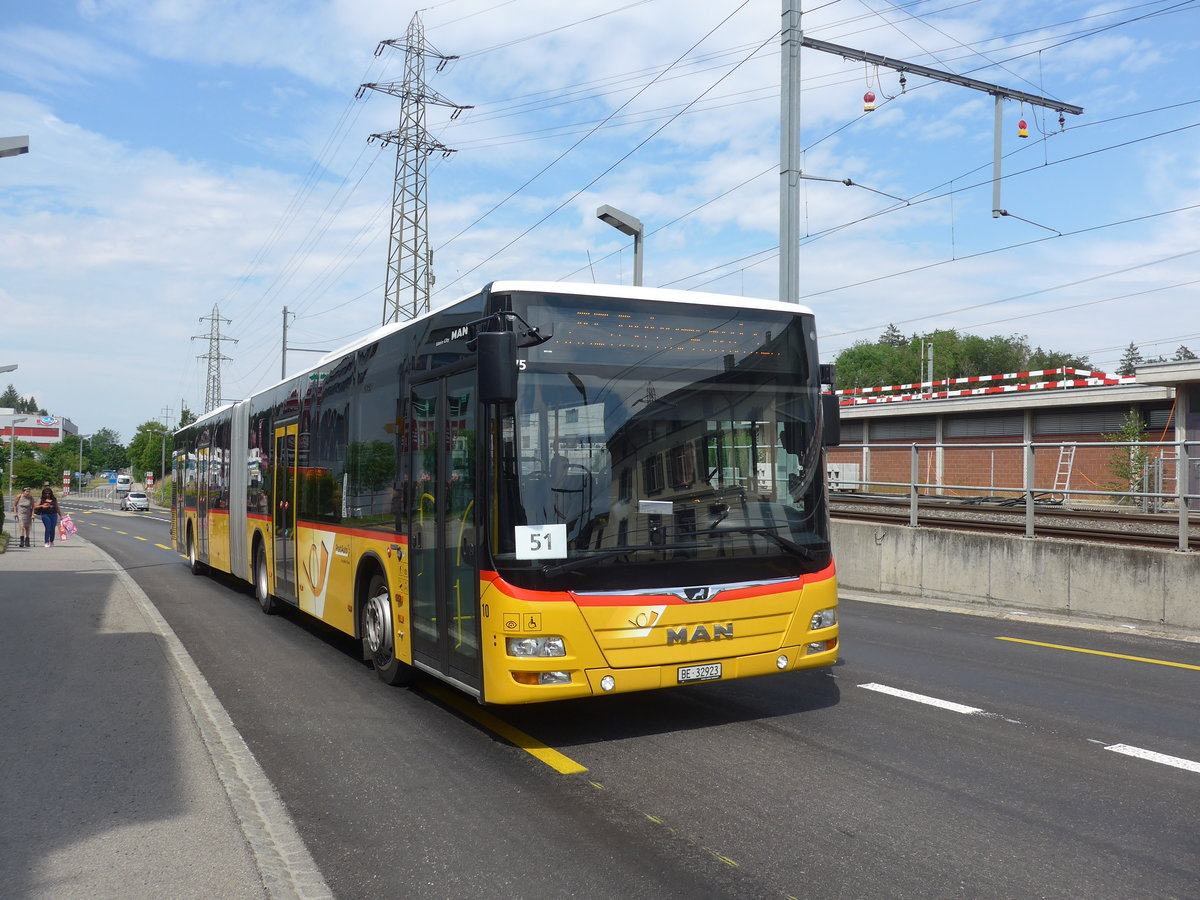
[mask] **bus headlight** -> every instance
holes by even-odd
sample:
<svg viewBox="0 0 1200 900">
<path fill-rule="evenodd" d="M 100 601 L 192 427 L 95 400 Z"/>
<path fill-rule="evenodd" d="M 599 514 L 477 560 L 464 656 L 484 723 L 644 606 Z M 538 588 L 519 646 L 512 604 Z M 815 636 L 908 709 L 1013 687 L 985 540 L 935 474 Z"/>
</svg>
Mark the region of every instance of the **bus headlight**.
<svg viewBox="0 0 1200 900">
<path fill-rule="evenodd" d="M 513 638 L 506 638 L 507 655 L 514 657 L 529 658 L 539 657 L 544 658 L 565 656 L 565 644 L 562 637 L 531 637 Z"/>
<path fill-rule="evenodd" d="M 517 683 L 525 685 L 568 685 L 572 683 L 572 676 L 570 672 L 552 671 L 550 672 L 512 672 L 512 677 Z"/>
<path fill-rule="evenodd" d="M 837 609 L 836 607 L 819 610 L 813 614 L 810 624 L 810 630 L 817 630 L 827 628 L 837 624 Z"/>
</svg>

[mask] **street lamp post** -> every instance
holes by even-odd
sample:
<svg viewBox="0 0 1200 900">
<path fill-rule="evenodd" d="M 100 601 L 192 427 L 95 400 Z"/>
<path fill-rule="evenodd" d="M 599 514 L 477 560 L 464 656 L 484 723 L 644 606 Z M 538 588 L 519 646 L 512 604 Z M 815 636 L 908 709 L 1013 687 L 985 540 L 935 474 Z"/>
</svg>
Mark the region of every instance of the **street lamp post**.
<svg viewBox="0 0 1200 900">
<path fill-rule="evenodd" d="M 160 462 L 160 470 L 159 479 L 160 485 L 165 482 L 165 438 L 171 433 L 165 430 L 156 430 L 153 433 L 159 434 L 161 443 Z"/>
<path fill-rule="evenodd" d="M 15 429 L 18 420 L 25 421 L 31 418 L 30 416 L 14 416 L 10 417 L 9 433 L 10 453 L 9 480 L 10 494 L 15 483 L 15 440 L 16 442 Z"/>
<path fill-rule="evenodd" d="M 95 435 L 79 435 L 80 440 L 79 449 L 79 462 L 77 470 L 78 489 L 80 494 L 82 494 L 83 485 L 82 478 L 82 457 L 83 447 L 86 440 L 90 439 Z"/>
<path fill-rule="evenodd" d="M 0 137 L 0 157 L 10 157 L 25 154 L 29 152 L 29 136 L 15 136 L 13 137 Z"/>
<path fill-rule="evenodd" d="M 606 204 L 597 208 L 596 215 L 601 221 L 634 238 L 634 267 L 633 282 L 634 286 L 642 286 L 644 230 L 643 224 L 639 219 Z"/>
</svg>

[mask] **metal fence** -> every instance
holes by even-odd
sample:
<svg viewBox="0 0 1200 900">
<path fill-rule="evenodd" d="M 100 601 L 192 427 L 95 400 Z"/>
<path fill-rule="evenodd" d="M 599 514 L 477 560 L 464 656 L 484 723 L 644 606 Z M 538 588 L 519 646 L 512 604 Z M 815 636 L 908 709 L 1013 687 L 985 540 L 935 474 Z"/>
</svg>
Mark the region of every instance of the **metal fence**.
<svg viewBox="0 0 1200 900">
<path fill-rule="evenodd" d="M 1105 510 L 1177 515 L 1179 550 L 1187 550 L 1192 516 L 1200 523 L 1200 442 L 1124 442 L 1103 440 L 1090 442 L 884 443 L 846 444 L 830 450 L 827 466 L 831 490 L 908 497 L 911 524 L 916 527 L 921 503 L 956 498 L 975 502 L 994 501 L 1010 507 L 1024 506 L 1027 536 L 1035 536 L 1035 511 L 1051 507 L 1089 511 Z"/>
</svg>

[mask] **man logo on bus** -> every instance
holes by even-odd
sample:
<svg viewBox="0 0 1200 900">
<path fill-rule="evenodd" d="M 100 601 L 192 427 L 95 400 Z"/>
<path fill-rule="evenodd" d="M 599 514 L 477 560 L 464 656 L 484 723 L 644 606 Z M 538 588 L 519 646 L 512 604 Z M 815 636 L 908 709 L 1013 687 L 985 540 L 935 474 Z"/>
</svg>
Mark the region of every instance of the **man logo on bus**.
<svg viewBox="0 0 1200 900">
<path fill-rule="evenodd" d="M 687 626 L 675 629 L 667 627 L 666 632 L 666 642 L 668 646 L 677 643 L 692 643 L 702 641 L 711 641 L 734 637 L 734 623 L 723 625 L 713 623 L 711 634 L 707 625 L 698 625 L 689 634 Z"/>
</svg>

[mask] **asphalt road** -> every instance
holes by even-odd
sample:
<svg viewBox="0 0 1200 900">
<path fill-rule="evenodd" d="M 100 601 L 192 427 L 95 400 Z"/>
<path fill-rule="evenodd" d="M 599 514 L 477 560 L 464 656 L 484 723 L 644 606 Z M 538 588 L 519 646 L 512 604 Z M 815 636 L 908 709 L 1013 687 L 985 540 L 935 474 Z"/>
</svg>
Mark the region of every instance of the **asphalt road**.
<svg viewBox="0 0 1200 900">
<path fill-rule="evenodd" d="M 831 672 L 805 673 L 547 706 L 482 709 L 432 681 L 407 690 L 385 687 L 359 659 L 358 646 L 297 614 L 263 617 L 249 592 L 214 577 L 195 578 L 171 550 L 165 518 L 98 510 L 75 515 L 85 536 L 107 549 L 138 581 L 182 640 L 277 788 L 330 886 L 339 897 L 632 897 L 1059 898 L 1196 897 L 1200 880 L 1200 643 L 844 600 L 841 608 L 843 660 Z M 564 775 L 516 743 L 537 748 L 512 728 L 587 768 Z"/>
</svg>

